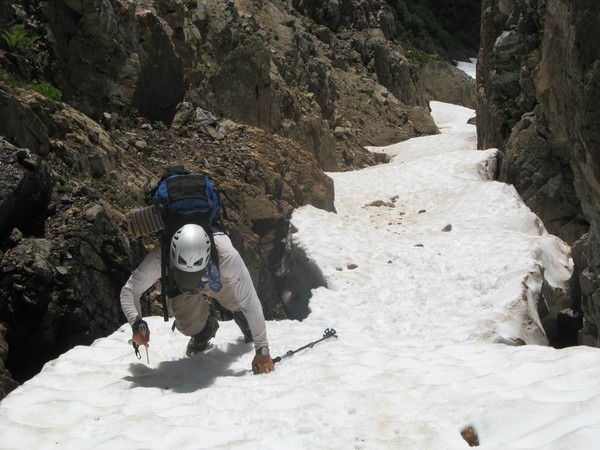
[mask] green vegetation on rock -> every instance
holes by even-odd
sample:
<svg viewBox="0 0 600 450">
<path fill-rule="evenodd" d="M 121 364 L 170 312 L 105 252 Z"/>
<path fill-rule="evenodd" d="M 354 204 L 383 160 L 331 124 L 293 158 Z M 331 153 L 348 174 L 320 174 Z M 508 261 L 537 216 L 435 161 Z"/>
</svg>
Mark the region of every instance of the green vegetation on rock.
<svg viewBox="0 0 600 450">
<path fill-rule="evenodd" d="M 45 81 L 28 83 L 18 79 L 10 73 L 0 66 L 0 81 L 5 82 L 13 86 L 23 89 L 30 89 L 54 101 L 62 101 L 62 92 L 51 84 Z"/>
<path fill-rule="evenodd" d="M 30 35 L 23 24 L 17 24 L 12 26 L 9 30 L 4 32 L 2 35 L 8 46 L 14 53 L 22 54 L 27 52 L 31 47 L 35 41 L 39 40 L 39 37 Z"/>
<path fill-rule="evenodd" d="M 56 101 L 62 101 L 62 92 L 51 84 L 47 82 L 42 82 L 40 83 L 33 83 L 28 86 L 29 88 L 50 99 Z"/>
</svg>

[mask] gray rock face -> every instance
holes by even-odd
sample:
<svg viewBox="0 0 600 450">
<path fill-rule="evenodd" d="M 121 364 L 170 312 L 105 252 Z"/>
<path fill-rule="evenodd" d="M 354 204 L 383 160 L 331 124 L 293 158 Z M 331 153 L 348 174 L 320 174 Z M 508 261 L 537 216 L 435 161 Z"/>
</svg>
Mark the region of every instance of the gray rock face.
<svg viewBox="0 0 600 450">
<path fill-rule="evenodd" d="M 501 0 L 485 0 L 482 4 L 482 25 L 481 46 L 477 64 L 485 70 L 478 70 L 478 108 L 477 106 L 479 144 L 481 148 L 503 147 L 512 129 L 524 113 L 530 112 L 537 103 L 534 79 L 539 68 L 541 35 L 543 25 L 541 19 L 543 12 L 538 10 L 538 1 L 529 2 L 521 1 L 508 2 Z"/>
<path fill-rule="evenodd" d="M 514 184 L 527 203 L 543 220 L 549 230 L 572 244 L 589 229 L 588 238 L 579 241 L 575 253 L 576 275 L 580 275 L 581 287 L 574 287 L 573 305 L 582 307 L 584 314 L 584 327 L 580 337 L 583 343 L 599 346 L 600 264 L 599 237 L 600 201 L 598 195 L 600 188 L 596 150 L 600 142 L 599 124 L 600 120 L 600 55 L 596 43 L 600 36 L 596 23 L 600 13 L 600 4 L 592 0 L 583 0 L 569 5 L 561 0 L 515 1 L 483 0 L 482 44 L 478 62 L 478 102 L 477 115 L 479 146 L 483 148 L 497 146 L 505 151 L 501 178 Z"/>
<path fill-rule="evenodd" d="M 554 2 L 537 1 L 533 2 L 485 0 L 482 9 L 482 39 L 478 64 L 485 69 L 478 72 L 478 144 L 480 148 L 499 147 L 505 154 L 499 179 L 514 184 L 528 206 L 539 215 L 550 232 L 571 243 L 587 231 L 587 222 L 582 216 L 579 198 L 575 193 L 573 168 L 570 163 L 570 140 L 560 129 L 565 122 L 557 108 L 558 104 L 549 96 L 547 79 L 565 65 L 556 59 L 561 51 L 560 47 L 550 43 L 560 37 L 548 9 Z M 560 92 L 568 90 L 568 83 L 560 83 L 550 88 L 560 96 Z M 580 69 L 572 67 L 573 74 Z"/>
<path fill-rule="evenodd" d="M 155 120 L 170 123 L 178 103 L 183 99 L 184 91 L 183 68 L 179 57 L 176 53 L 168 35 L 168 28 L 151 8 L 136 8 L 135 3 L 118 0 L 94 0 L 90 1 L 52 0 L 45 3 L 44 9 L 58 61 L 55 74 L 65 100 L 91 117 L 99 118 L 105 110 L 127 113 L 133 107 L 146 117 Z"/>
<path fill-rule="evenodd" d="M 600 347 L 600 273 L 598 269 L 600 262 L 600 249 L 598 245 L 600 234 L 600 199 L 598 195 L 600 184 L 597 150 L 600 145 L 599 127 L 600 123 L 600 55 L 598 47 L 595 43 L 600 37 L 597 20 L 600 15 L 600 4 L 592 1 L 582 1 L 570 7 L 560 2 L 548 2 L 548 13 L 554 32 L 542 48 L 543 60 L 540 79 L 544 100 L 552 106 L 550 125 L 557 135 L 557 140 L 570 148 L 571 166 L 575 175 L 575 187 L 582 204 L 583 214 L 590 224 L 590 246 L 591 260 L 581 279 L 582 287 L 582 307 L 584 314 L 584 327 L 580 335 L 582 343 Z M 552 70 L 561 62 L 569 69 L 565 71 Z M 562 52 L 556 53 L 558 47 Z M 573 53 L 572 48 L 578 49 Z"/>
<path fill-rule="evenodd" d="M 283 118 L 282 105 L 282 91 L 278 89 L 276 77 L 271 72 L 271 56 L 260 36 L 243 33 L 234 36 L 236 40 L 226 41 L 225 35 L 221 40 L 222 44 L 231 49 L 222 60 L 218 71 L 215 75 L 213 89 L 216 103 L 220 105 L 222 111 L 235 111 L 234 118 L 243 122 L 273 132 L 281 123 Z M 250 103 L 247 99 L 254 99 Z"/>
</svg>

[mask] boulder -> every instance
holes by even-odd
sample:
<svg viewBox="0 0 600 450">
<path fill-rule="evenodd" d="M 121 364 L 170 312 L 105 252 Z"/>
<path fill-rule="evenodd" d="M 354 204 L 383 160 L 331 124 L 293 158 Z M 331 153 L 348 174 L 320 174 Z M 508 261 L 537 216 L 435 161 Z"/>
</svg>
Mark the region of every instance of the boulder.
<svg viewBox="0 0 600 450">
<path fill-rule="evenodd" d="M 0 237 L 4 236 L 12 231 L 14 227 L 29 227 L 39 219 L 42 219 L 52 192 L 52 183 L 49 166 L 38 156 L 26 149 L 19 149 L 0 137 L 0 212 Z"/>
<path fill-rule="evenodd" d="M 5 340 L 7 328 L 5 323 L 0 322 L 0 399 L 4 397 L 18 386 L 18 384 L 12 377 L 12 376 L 5 366 L 6 361 L 8 357 L 8 345 Z"/>
<path fill-rule="evenodd" d="M 419 81 L 425 93 L 425 97 L 427 101 L 433 100 L 460 105 L 470 108 L 475 109 L 476 105 L 476 89 L 475 80 L 463 71 L 438 59 L 434 58 L 420 67 L 419 73 Z"/>
<path fill-rule="evenodd" d="M 26 148 L 39 155 L 44 156 L 48 154 L 50 145 L 49 140 L 48 131 L 42 120 L 38 117 L 34 111 L 36 94 L 29 94 L 30 104 L 25 103 L 13 95 L 14 91 L 6 84 L 0 82 L 0 135 L 5 137 L 8 140 L 18 146 Z"/>
<path fill-rule="evenodd" d="M 110 139 L 107 133 L 99 124 L 80 112 L 65 104 L 55 102 L 35 93 L 0 83 L 0 133 L 4 134 L 9 142 L 26 148 L 46 158 L 58 158 L 61 162 L 60 172 L 64 172 L 69 168 L 97 178 L 105 176 L 115 168 L 120 150 Z M 26 120 L 16 122 L 11 115 L 16 111 L 10 108 L 2 108 L 3 104 L 16 104 Z M 44 130 L 44 141 L 40 140 L 38 130 Z M 17 125 L 13 128 L 7 125 L 12 123 Z"/>
</svg>

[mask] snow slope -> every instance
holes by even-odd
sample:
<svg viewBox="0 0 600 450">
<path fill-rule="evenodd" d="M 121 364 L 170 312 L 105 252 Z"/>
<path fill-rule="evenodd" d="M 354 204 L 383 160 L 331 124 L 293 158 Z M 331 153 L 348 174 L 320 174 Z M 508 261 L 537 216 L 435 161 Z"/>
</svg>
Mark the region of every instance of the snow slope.
<svg viewBox="0 0 600 450">
<path fill-rule="evenodd" d="M 314 290 L 310 305 L 311 313 L 305 321 L 268 322 L 271 351 L 277 356 L 321 337 L 325 328 L 335 328 L 338 335 L 277 364 L 273 374 L 254 376 L 248 371 L 253 354 L 252 346 L 244 343 L 233 321 L 223 323 L 210 349 L 194 358 L 183 357 L 187 338 L 173 332 L 158 316 L 147 319 L 153 334 L 148 364 L 133 357 L 128 325 L 88 347 L 77 347 L 46 365 L 42 372 L 0 402 L 0 449 L 36 448 L 103 449 L 231 449 L 454 449 L 469 448 L 460 432 L 469 425 L 476 431 L 482 449 L 528 448 L 573 449 L 600 448 L 600 350 L 583 346 L 557 350 L 544 346 L 545 336 L 537 318 L 535 302 L 543 279 L 556 288 L 563 287 L 573 268 L 567 245 L 547 233 L 535 215 L 528 210 L 512 187 L 493 181 L 495 150 L 475 151 L 475 127 L 466 124 L 472 110 L 434 102 L 431 108 L 443 134 L 419 138 L 378 150 L 394 155 L 391 163 L 355 172 L 330 174 L 335 182 L 337 215 L 306 206 L 294 212 L 293 225 L 299 230 L 289 239 L 320 267 L 328 285 Z M 494 342 L 516 342 L 519 338 L 532 345 L 512 346 Z"/>
</svg>

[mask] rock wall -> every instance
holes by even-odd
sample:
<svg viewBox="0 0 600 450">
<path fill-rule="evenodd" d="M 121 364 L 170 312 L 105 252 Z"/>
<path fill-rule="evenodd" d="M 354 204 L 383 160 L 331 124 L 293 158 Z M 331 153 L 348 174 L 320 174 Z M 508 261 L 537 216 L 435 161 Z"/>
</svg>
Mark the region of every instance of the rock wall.
<svg viewBox="0 0 600 450">
<path fill-rule="evenodd" d="M 600 32 L 595 24 L 600 16 L 600 5 L 592 0 L 584 0 L 574 3 L 561 0 L 484 0 L 482 11 L 482 35 L 477 78 L 478 99 L 477 116 L 479 148 L 500 147 L 505 153 L 500 179 L 513 183 L 528 205 L 541 217 L 549 231 L 575 244 L 576 276 L 582 284 L 574 287 L 573 305 L 577 309 L 580 303 L 584 314 L 584 328 L 580 335 L 580 342 L 600 347 L 598 328 L 600 324 L 600 283 L 598 238 L 600 213 L 597 151 L 599 140 L 598 123 L 600 119 L 599 95 L 600 55 L 596 44 Z M 578 241 L 589 229 L 589 235 Z"/>
<path fill-rule="evenodd" d="M 478 95 L 477 117 L 479 148 L 497 147 L 504 151 L 504 160 L 501 168 L 500 179 L 513 184 L 528 206 L 539 215 L 548 230 L 571 244 L 587 231 L 587 224 L 581 213 L 581 206 L 574 187 L 574 176 L 570 161 L 570 141 L 554 124 L 561 115 L 548 97 L 548 86 L 544 86 L 551 73 L 561 71 L 552 53 L 561 51 L 557 47 L 549 53 L 542 50 L 553 39 L 546 1 L 509 1 L 487 0 L 483 2 L 481 49 L 478 62 L 480 68 L 477 81 Z M 552 87 L 557 92 L 567 88 L 565 83 Z"/>
<path fill-rule="evenodd" d="M 121 0 L 52 0 L 36 6 L 23 1 L 22 7 L 30 13 L 26 18 L 44 37 L 47 67 L 53 83 L 63 90 L 63 99 L 97 121 L 105 113 L 144 117 L 169 124 L 180 101 L 185 100 L 219 115 L 298 140 L 303 147 L 313 153 L 325 170 L 336 170 L 373 164 L 376 160 L 362 148 L 366 145 L 386 145 L 419 135 L 437 132 L 432 119 L 422 112 L 429 100 L 453 101 L 473 107 L 474 92 L 473 83 L 464 73 L 439 59 L 436 64 L 425 64 L 411 57 L 394 38 L 396 27 L 390 7 L 382 0 L 331 2 L 321 5 L 304 2 L 202 1 L 192 8 L 179 0 L 147 0 L 136 2 Z"/>
<path fill-rule="evenodd" d="M 91 1 L 51 0 L 43 4 L 43 17 L 47 21 L 48 35 L 57 58 L 54 77 L 63 92 L 64 100 L 92 118 L 99 119 L 104 111 L 127 113 L 133 108 L 149 119 L 170 123 L 175 113 L 176 106 L 184 98 L 184 80 L 181 60 L 172 45 L 168 35 L 170 29 L 157 15 L 146 9 L 136 7 L 135 3 L 124 0 L 95 0 Z"/>
</svg>

